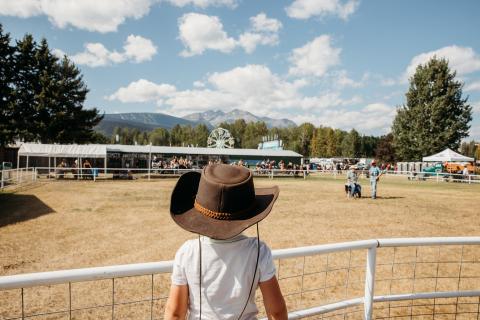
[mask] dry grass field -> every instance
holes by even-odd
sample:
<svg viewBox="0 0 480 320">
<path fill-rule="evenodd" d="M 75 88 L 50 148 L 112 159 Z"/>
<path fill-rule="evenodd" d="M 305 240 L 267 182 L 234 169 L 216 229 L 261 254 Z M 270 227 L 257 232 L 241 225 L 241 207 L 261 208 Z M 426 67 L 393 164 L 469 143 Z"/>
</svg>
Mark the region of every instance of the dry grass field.
<svg viewBox="0 0 480 320">
<path fill-rule="evenodd" d="M 172 259 L 176 250 L 184 241 L 196 237 L 176 226 L 169 217 L 169 198 L 176 179 L 159 179 L 154 181 L 70 181 L 39 183 L 18 192 L 0 194 L 0 275 L 166 260 Z M 256 186 L 279 185 L 281 193 L 272 213 L 260 225 L 260 237 L 275 249 L 375 238 L 444 236 L 480 236 L 480 186 L 456 183 L 412 182 L 402 177 L 386 177 L 379 183 L 378 200 L 368 199 L 369 191 L 368 180 L 362 180 L 364 198 L 355 200 L 346 198 L 343 189 L 344 180 L 331 177 L 310 177 L 306 180 L 289 178 L 274 179 L 256 178 Z M 342 255 L 305 259 L 293 259 L 280 265 L 282 284 L 291 308 L 310 306 L 322 301 L 335 301 L 336 297 L 353 297 L 362 295 L 365 259 L 363 250 L 357 254 L 348 252 Z M 396 250 L 395 267 L 392 261 L 392 251 L 378 252 L 384 263 L 378 267 L 377 293 L 400 293 L 422 290 L 440 290 L 442 283 L 423 281 L 414 284 L 409 278 L 421 271 L 428 275 L 447 266 L 444 289 L 461 288 L 479 289 L 480 263 L 472 264 L 470 272 L 475 281 L 457 282 L 458 275 L 462 272 L 459 260 L 480 262 L 480 249 L 453 248 L 455 252 L 437 248 L 426 250 L 423 255 L 434 259 L 418 260 L 418 248 Z M 0 320 L 18 313 L 18 305 L 1 304 L 19 293 L 0 293 Z M 122 317 L 122 306 L 117 306 L 116 319 L 142 318 L 138 314 L 150 314 L 149 304 L 137 306 L 140 311 L 126 309 Z M 156 275 L 155 296 L 163 296 L 168 288 L 168 277 Z M 108 300 L 110 280 L 96 282 L 96 289 L 105 291 L 106 298 L 95 298 Z M 144 287 L 147 292 L 151 283 L 148 277 L 139 280 L 131 294 Z M 103 318 L 88 312 L 78 312 L 75 318 Z M 33 297 L 39 297 L 41 293 L 31 293 L 29 311 L 37 310 Z M 115 295 L 122 295 L 122 280 L 128 288 L 128 279 L 120 279 Z M 77 284 L 77 293 L 92 289 L 86 284 Z M 158 319 L 162 305 L 160 299 L 153 309 Z M 302 303 L 298 303 L 297 290 L 299 286 L 307 293 L 301 294 Z M 478 298 L 473 298 L 471 308 L 478 308 Z M 322 293 L 307 289 L 324 286 Z M 415 305 L 410 304 L 408 313 L 415 314 Z M 434 312 L 421 304 L 422 313 Z M 351 318 L 359 318 L 360 313 L 353 312 Z M 87 302 L 78 302 L 76 307 L 82 307 Z M 104 311 L 111 318 L 110 307 Z M 396 309 L 409 308 L 400 304 Z M 253 227 L 246 234 L 253 235 Z M 402 255 L 406 263 L 399 263 Z M 64 293 L 48 295 L 59 297 Z M 389 313 L 386 317 L 393 316 L 388 305 Z M 63 319 L 61 315 L 50 319 Z M 103 300 L 93 304 L 101 305 Z"/>
</svg>

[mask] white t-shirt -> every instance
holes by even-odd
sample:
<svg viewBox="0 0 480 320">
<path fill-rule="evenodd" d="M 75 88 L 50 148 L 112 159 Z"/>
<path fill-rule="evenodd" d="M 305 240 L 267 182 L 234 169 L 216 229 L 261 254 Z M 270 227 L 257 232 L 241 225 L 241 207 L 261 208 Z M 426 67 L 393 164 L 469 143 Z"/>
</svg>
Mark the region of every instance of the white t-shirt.
<svg viewBox="0 0 480 320">
<path fill-rule="evenodd" d="M 202 295 L 202 319 L 238 319 L 247 301 L 254 273 L 257 256 L 257 238 L 250 238 L 241 234 L 233 238 L 226 240 L 216 240 L 201 236 L 202 272 L 202 281 L 201 285 Z M 177 285 L 189 285 L 189 312 L 188 319 L 199 319 L 199 239 L 193 239 L 185 242 L 176 253 L 172 275 L 172 284 Z M 270 280 L 276 273 L 275 267 L 270 250 L 266 244 L 260 241 L 260 253 L 254 286 L 247 306 L 242 316 L 243 320 L 255 319 L 258 312 L 255 302 L 255 290 L 260 282 Z"/>
</svg>

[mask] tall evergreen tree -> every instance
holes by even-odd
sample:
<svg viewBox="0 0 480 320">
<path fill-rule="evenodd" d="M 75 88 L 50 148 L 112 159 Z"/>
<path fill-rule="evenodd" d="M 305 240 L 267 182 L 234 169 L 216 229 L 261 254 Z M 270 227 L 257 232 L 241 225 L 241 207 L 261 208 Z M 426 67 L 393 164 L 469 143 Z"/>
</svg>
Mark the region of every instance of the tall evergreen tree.
<svg viewBox="0 0 480 320">
<path fill-rule="evenodd" d="M 58 64 L 57 66 L 58 59 L 50 51 L 46 39 L 43 38 L 35 53 L 35 57 L 37 66 L 39 84 L 37 88 L 38 92 L 35 92 L 35 98 L 36 102 L 35 107 L 35 113 L 33 116 L 34 123 L 32 123 L 37 139 L 45 143 L 59 142 L 57 139 L 57 131 L 55 125 L 56 119 L 52 119 L 52 115 L 54 116 L 63 111 L 58 103 L 58 99 L 59 89 L 57 76 Z"/>
<path fill-rule="evenodd" d="M 394 137 L 394 144 L 398 157 L 402 160 L 419 160 L 423 156 L 438 152 L 447 147 L 454 149 L 458 148 L 462 138 L 467 137 L 472 117 L 472 108 L 467 102 L 467 98 L 462 98 L 462 83 L 455 79 L 456 73 L 451 71 L 446 60 L 434 57 L 424 65 L 419 65 L 410 80 L 410 86 L 406 95 L 407 103 L 397 109 L 397 114 L 394 120 L 392 130 Z"/>
<path fill-rule="evenodd" d="M 91 109 L 84 109 L 83 104 L 86 98 L 88 90 L 79 69 L 65 56 L 57 66 L 56 81 L 58 87 L 56 90 L 56 101 L 57 105 L 50 110 L 57 111 L 51 118 L 52 122 L 49 127 L 49 131 L 52 142 L 69 143 L 73 142 L 78 143 L 85 143 L 94 140 L 94 134 L 93 127 L 97 125 L 102 119 L 104 115 L 99 115 L 99 111 L 95 108 Z"/>
<path fill-rule="evenodd" d="M 14 57 L 14 63 L 16 68 L 16 72 L 13 76 L 14 90 L 12 94 L 12 126 L 14 129 L 14 135 L 26 141 L 34 141 L 38 140 L 38 135 L 36 129 L 36 121 L 35 117 L 38 103 L 36 97 L 39 91 L 40 84 L 37 60 L 36 61 L 37 45 L 32 36 L 28 34 L 21 40 L 17 41 L 16 50 Z"/>
<path fill-rule="evenodd" d="M 4 34 L 2 25 L 0 23 L 0 148 L 13 141 L 15 134 L 15 130 L 13 126 L 13 107 L 12 103 L 13 85 L 12 78 L 15 73 L 14 55 L 15 49 L 10 43 L 11 39 L 8 33 Z"/>
</svg>

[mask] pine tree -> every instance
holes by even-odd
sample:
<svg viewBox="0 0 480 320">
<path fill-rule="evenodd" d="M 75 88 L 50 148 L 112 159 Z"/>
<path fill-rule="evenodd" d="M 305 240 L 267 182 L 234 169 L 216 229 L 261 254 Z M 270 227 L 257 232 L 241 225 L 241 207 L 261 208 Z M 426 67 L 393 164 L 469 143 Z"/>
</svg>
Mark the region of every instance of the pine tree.
<svg viewBox="0 0 480 320">
<path fill-rule="evenodd" d="M 462 83 L 454 79 L 457 73 L 450 71 L 447 60 L 434 57 L 424 65 L 419 65 L 410 81 L 410 86 L 406 96 L 406 104 L 398 108 L 393 124 L 394 145 L 398 156 L 401 160 L 419 160 L 423 156 L 436 153 L 448 147 L 452 149 L 458 149 L 461 139 L 467 136 L 472 118 L 472 107 L 466 103 L 468 98 L 462 98 Z"/>
<path fill-rule="evenodd" d="M 40 82 L 39 79 L 38 65 L 36 60 L 37 44 L 33 39 L 32 35 L 28 34 L 22 40 L 17 41 L 16 50 L 14 57 L 14 62 L 16 69 L 13 79 L 15 89 L 12 95 L 12 114 L 14 133 L 15 136 L 26 141 L 38 141 L 38 133 L 36 130 L 37 123 L 35 117 L 38 103 L 36 96 L 39 91 Z"/>
<path fill-rule="evenodd" d="M 91 109 L 84 109 L 83 106 L 88 90 L 79 69 L 65 56 L 59 64 L 57 64 L 56 81 L 58 87 L 56 94 L 56 106 L 51 108 L 56 112 L 52 118 L 53 122 L 50 126 L 49 131 L 53 141 L 63 143 L 85 143 L 94 140 L 94 134 L 93 127 L 97 125 L 102 119 L 104 115 L 99 115 L 99 111 L 95 108 Z"/>
<path fill-rule="evenodd" d="M 12 78 L 15 73 L 14 62 L 13 63 L 15 48 L 9 44 L 11 40 L 9 33 L 4 34 L 2 25 L 0 23 L 0 148 L 13 141 L 15 134 L 13 124 L 13 107 L 12 103 L 13 85 Z"/>
<path fill-rule="evenodd" d="M 35 92 L 36 107 L 35 114 L 33 117 L 34 121 L 33 125 L 37 139 L 44 143 L 50 143 L 57 142 L 57 133 L 60 128 L 56 129 L 56 119 L 52 119 L 52 115 L 56 116 L 57 114 L 62 112 L 61 107 L 57 102 L 58 98 L 58 85 L 56 75 L 58 67 L 57 65 L 58 59 L 50 51 L 46 39 L 42 39 L 40 44 L 36 51 L 35 56 L 37 66 L 39 83 L 38 92 Z"/>
</svg>

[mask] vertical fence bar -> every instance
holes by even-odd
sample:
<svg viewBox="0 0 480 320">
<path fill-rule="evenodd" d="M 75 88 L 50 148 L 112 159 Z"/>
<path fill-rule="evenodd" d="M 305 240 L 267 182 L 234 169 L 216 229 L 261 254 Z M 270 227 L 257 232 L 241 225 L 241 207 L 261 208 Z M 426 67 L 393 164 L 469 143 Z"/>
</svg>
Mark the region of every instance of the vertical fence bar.
<svg viewBox="0 0 480 320">
<path fill-rule="evenodd" d="M 365 285 L 364 306 L 364 320 L 371 320 L 373 312 L 374 288 L 375 277 L 376 259 L 376 246 L 368 249 L 366 265 Z"/>
<path fill-rule="evenodd" d="M 4 187 L 4 175 L 5 173 L 2 165 L 2 170 L 0 179 L 1 179 L 0 185 L 0 189 L 3 189 Z"/>
<path fill-rule="evenodd" d="M 21 308 L 22 316 L 22 320 L 25 319 L 24 304 L 24 288 L 21 288 Z"/>
<path fill-rule="evenodd" d="M 153 320 L 153 316 L 154 300 L 154 274 L 152 274 L 151 277 L 151 310 L 150 319 Z"/>
<path fill-rule="evenodd" d="M 71 282 L 69 282 L 69 319 L 71 320 L 72 318 L 72 301 L 71 286 Z"/>
<path fill-rule="evenodd" d="M 115 295 L 115 278 L 112 278 L 112 320 L 114 320 L 114 315 L 115 297 L 114 299 Z"/>
</svg>

